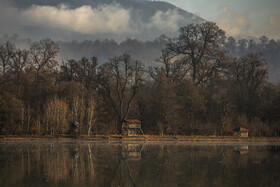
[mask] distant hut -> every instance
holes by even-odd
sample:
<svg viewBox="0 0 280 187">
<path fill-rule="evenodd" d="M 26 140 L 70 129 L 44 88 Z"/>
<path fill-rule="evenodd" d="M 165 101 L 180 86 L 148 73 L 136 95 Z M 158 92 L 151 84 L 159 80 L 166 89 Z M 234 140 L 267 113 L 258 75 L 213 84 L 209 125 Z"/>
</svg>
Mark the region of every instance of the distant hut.
<svg viewBox="0 0 280 187">
<path fill-rule="evenodd" d="M 136 119 L 127 119 L 123 121 L 122 126 L 122 135 L 127 136 L 131 136 L 144 135 L 142 130 L 141 127 L 141 121 L 140 121 Z"/>
<path fill-rule="evenodd" d="M 249 130 L 245 128 L 241 127 L 234 129 L 234 136 L 237 137 L 248 137 L 248 132 Z"/>
</svg>

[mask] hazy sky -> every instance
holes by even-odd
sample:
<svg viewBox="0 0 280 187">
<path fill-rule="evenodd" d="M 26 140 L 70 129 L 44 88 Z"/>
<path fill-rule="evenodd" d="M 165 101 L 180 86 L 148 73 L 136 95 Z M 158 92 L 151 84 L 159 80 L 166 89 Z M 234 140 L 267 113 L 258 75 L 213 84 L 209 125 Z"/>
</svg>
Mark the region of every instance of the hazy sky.
<svg viewBox="0 0 280 187">
<path fill-rule="evenodd" d="M 220 27 L 227 31 L 228 34 L 233 35 L 247 35 L 254 36 L 258 37 L 262 35 L 266 35 L 270 37 L 280 39 L 280 0 L 164 0 L 190 12 L 194 13 L 210 21 L 214 21 L 218 23 Z"/>
</svg>

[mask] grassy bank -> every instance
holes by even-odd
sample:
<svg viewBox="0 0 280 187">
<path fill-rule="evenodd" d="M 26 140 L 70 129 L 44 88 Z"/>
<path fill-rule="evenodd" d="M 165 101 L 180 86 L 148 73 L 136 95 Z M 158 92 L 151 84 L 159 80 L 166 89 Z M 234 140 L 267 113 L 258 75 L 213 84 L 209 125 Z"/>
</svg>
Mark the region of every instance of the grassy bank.
<svg viewBox="0 0 280 187">
<path fill-rule="evenodd" d="M 244 141 L 249 142 L 280 142 L 280 138 L 278 137 L 247 137 L 245 138 L 229 136 L 164 136 L 148 135 L 140 136 L 128 137 L 117 135 L 96 135 L 92 136 L 82 135 L 78 137 L 74 137 L 69 135 L 62 135 L 58 137 L 52 136 L 16 136 L 12 135 L 6 136 L 1 136 L 0 134 L 0 141 L 6 141 L 13 140 L 17 141 L 26 140 L 57 140 L 61 141 L 66 140 L 111 140 L 132 141 L 136 140 L 141 141 L 208 141 L 229 142 L 240 142 Z"/>
</svg>

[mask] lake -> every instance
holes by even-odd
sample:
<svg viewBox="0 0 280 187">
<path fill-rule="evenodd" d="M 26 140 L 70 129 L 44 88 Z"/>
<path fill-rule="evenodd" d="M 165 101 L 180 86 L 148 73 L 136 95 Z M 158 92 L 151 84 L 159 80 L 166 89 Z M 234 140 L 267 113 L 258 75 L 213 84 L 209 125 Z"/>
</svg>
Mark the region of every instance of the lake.
<svg viewBox="0 0 280 187">
<path fill-rule="evenodd" d="M 0 144 L 0 187 L 13 186 L 96 186 L 146 186 L 144 187 L 169 186 L 173 187 L 180 186 L 235 186 L 268 186 L 275 187 L 280 186 L 280 143 L 232 143 L 182 142 L 177 141 L 163 142 L 144 142 L 140 141 L 128 142 L 115 141 L 111 142 L 107 141 L 25 141 L 21 142 L 3 141 Z"/>
</svg>

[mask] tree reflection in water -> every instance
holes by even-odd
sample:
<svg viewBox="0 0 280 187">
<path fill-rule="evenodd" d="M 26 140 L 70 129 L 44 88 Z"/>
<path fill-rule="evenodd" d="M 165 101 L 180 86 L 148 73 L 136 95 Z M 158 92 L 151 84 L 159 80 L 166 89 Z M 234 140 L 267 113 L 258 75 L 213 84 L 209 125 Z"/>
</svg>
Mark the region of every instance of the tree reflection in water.
<svg viewBox="0 0 280 187">
<path fill-rule="evenodd" d="M 142 142 L 31 142 L 20 143 L 14 142 L 0 142 L 0 186 L 280 186 L 280 182 L 279 178 L 280 172 L 279 168 L 280 162 L 280 145 L 237 145 L 201 144 L 172 142 L 163 143 L 157 142 L 152 143 Z"/>
</svg>

